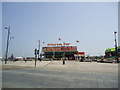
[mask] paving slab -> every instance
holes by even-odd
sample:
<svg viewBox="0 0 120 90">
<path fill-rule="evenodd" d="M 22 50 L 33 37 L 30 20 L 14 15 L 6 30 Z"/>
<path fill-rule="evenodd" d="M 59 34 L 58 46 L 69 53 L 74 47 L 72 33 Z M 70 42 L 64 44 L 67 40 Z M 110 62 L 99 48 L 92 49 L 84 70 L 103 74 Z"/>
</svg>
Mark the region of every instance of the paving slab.
<svg viewBox="0 0 120 90">
<path fill-rule="evenodd" d="M 3 64 L 3 66 L 7 68 L 9 67 L 9 69 L 3 69 L 3 88 L 118 88 L 118 66 L 117 64 L 101 63 L 91 62 L 93 63 L 87 62 L 81 62 L 71 61 L 67 61 L 65 65 L 62 65 L 62 61 L 45 61 L 39 62 L 37 63 L 37 67 L 35 68 L 33 64 L 34 62 L 33 61 L 25 63 L 21 62 L 14 62 L 16 63 L 10 62 L 6 65 Z M 29 67 L 31 68 L 26 68 Z M 16 69 L 13 69 L 14 68 Z"/>
</svg>

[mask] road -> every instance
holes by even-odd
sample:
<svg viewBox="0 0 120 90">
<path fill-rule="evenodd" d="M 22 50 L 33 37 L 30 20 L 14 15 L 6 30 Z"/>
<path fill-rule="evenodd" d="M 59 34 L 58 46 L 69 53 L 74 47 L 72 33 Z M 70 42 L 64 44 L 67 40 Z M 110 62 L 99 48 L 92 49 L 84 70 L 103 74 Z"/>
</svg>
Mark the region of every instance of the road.
<svg viewBox="0 0 120 90">
<path fill-rule="evenodd" d="M 16 65 L 18 66 L 15 67 L 10 69 L 10 67 L 13 67 L 13 65 L 5 65 L 4 67 L 7 67 L 3 69 L 3 88 L 118 88 L 118 65 L 116 64 L 111 64 L 105 63 L 107 64 L 97 63 L 92 63 L 86 62 L 80 63 L 82 62 L 69 61 L 64 65 L 60 64 L 63 62 L 54 61 L 50 62 L 40 62 L 37 64 L 37 68 L 32 67 L 31 68 L 29 63 L 29 68 L 27 65 L 26 67 Z M 45 64 L 43 65 L 42 63 L 46 63 L 46 66 Z M 7 69 L 8 67 L 9 66 L 9 69 Z M 21 68 L 19 67 L 23 67 Z"/>
</svg>

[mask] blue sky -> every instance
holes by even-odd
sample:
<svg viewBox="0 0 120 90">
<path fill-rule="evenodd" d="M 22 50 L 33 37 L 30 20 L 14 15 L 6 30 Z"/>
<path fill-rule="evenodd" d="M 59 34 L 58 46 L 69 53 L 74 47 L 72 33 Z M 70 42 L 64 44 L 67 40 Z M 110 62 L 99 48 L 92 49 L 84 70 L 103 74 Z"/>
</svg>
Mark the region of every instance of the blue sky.
<svg viewBox="0 0 120 90">
<path fill-rule="evenodd" d="M 0 17 L 0 58 L 2 55 L 2 3 L 0 1 L 0 14 L 1 12 Z"/>
<path fill-rule="evenodd" d="M 113 32 L 118 30 L 118 3 L 116 2 L 74 2 L 76 3 L 70 2 L 40 2 L 35 2 L 37 3 L 31 2 L 3 2 L 2 6 L 2 10 L 3 20 L 2 19 L 3 26 L 10 26 L 11 28 L 11 36 L 14 36 L 15 38 L 11 40 L 9 48 L 9 55 L 14 54 L 14 56 L 34 56 L 34 48 L 38 48 L 38 44 L 37 40 L 41 40 L 41 42 L 52 43 L 68 42 L 72 45 L 76 45 L 78 47 L 78 51 L 83 51 L 88 55 L 98 55 L 102 54 L 103 55 L 106 48 L 110 48 L 114 47 L 114 36 Z M 3 41 L 3 56 L 5 51 L 6 43 L 7 30 L 2 29 Z M 76 43 L 76 40 L 79 40 L 79 43 Z M 61 41 L 58 40 L 58 38 L 61 38 Z M 42 44 L 42 46 L 46 46 L 44 45 Z"/>
</svg>

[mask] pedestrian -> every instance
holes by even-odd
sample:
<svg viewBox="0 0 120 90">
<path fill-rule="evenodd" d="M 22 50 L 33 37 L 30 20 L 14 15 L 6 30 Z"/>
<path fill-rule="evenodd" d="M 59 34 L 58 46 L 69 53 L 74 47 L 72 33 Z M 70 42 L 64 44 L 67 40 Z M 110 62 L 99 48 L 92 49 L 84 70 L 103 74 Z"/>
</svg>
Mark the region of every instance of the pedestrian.
<svg viewBox="0 0 120 90">
<path fill-rule="evenodd" d="M 65 65 L 65 60 L 63 58 L 63 65 Z"/>
</svg>

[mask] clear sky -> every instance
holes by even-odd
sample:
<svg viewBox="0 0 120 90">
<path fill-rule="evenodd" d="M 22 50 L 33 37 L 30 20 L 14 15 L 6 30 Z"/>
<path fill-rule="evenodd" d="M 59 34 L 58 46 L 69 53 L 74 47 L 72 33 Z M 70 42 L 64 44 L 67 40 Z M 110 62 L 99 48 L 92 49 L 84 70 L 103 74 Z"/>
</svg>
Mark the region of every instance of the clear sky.
<svg viewBox="0 0 120 90">
<path fill-rule="evenodd" d="M 2 55 L 2 3 L 0 1 L 0 58 Z"/>
<path fill-rule="evenodd" d="M 82 51 L 86 53 L 88 55 L 103 55 L 105 51 L 106 48 L 110 48 L 114 47 L 114 31 L 118 31 L 118 3 L 116 2 L 64 2 L 35 2 L 37 3 L 31 2 L 3 2 L 2 6 L 3 24 L 3 28 L 2 32 L 3 38 L 3 56 L 6 46 L 6 44 L 7 30 L 3 30 L 5 26 L 10 26 L 11 28 L 11 36 L 14 36 L 15 38 L 11 40 L 9 48 L 9 55 L 14 54 L 14 56 L 26 56 L 24 57 L 30 56 L 34 56 L 34 48 L 38 48 L 38 44 L 37 40 L 41 40 L 41 42 L 49 43 L 53 43 L 68 42 L 72 44 L 70 45 L 75 45 L 78 47 L 78 51 Z M 76 43 L 76 40 L 79 40 L 79 43 Z M 61 37 L 61 41 L 57 40 Z M 42 44 L 42 46 L 46 46 L 44 45 Z"/>
</svg>

